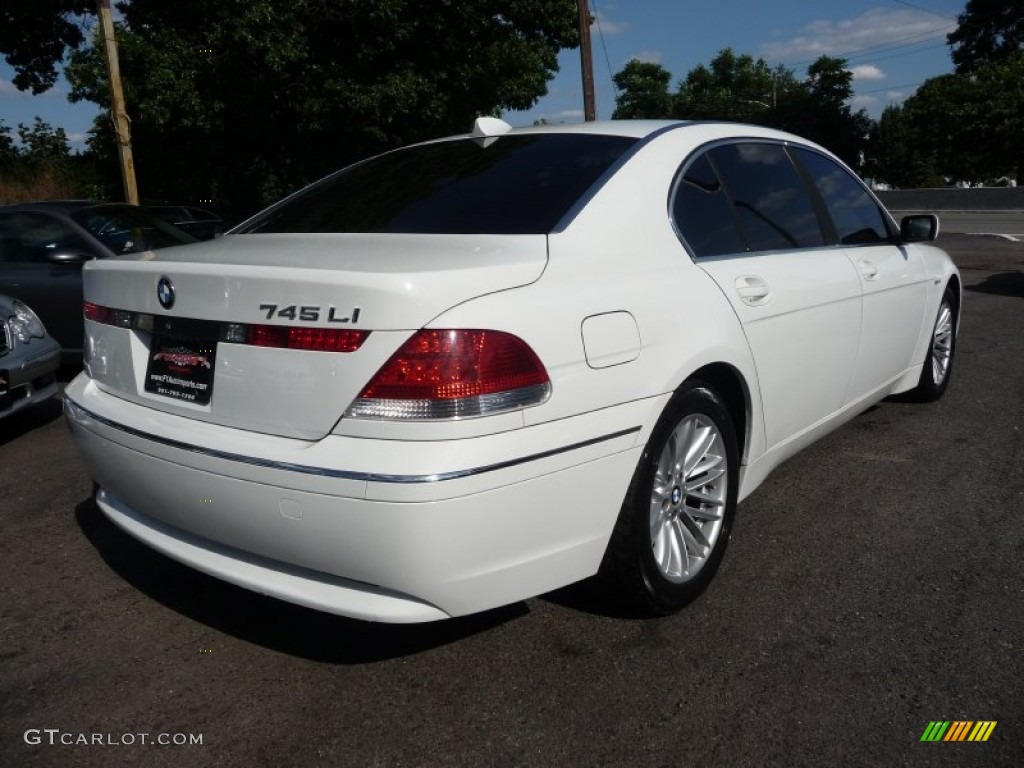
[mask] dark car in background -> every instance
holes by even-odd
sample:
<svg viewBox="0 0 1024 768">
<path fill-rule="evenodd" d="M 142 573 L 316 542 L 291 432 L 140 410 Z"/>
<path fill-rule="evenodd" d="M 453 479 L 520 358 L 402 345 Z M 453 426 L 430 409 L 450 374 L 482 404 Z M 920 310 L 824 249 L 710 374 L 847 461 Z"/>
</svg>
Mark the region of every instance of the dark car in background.
<svg viewBox="0 0 1024 768">
<path fill-rule="evenodd" d="M 18 204 L 0 207 L 0 292 L 21 300 L 33 308 L 51 334 L 61 345 L 63 363 L 76 363 L 81 361 L 83 331 L 81 266 L 89 260 L 197 242 L 196 238 L 147 209 L 129 205 L 86 201 L 60 201 Z"/>
<path fill-rule="evenodd" d="M 187 232 L 199 240 L 210 240 L 222 234 L 226 228 L 224 220 L 214 213 L 204 209 L 192 206 L 163 205 L 146 205 L 145 208 L 175 226 Z"/>
</svg>

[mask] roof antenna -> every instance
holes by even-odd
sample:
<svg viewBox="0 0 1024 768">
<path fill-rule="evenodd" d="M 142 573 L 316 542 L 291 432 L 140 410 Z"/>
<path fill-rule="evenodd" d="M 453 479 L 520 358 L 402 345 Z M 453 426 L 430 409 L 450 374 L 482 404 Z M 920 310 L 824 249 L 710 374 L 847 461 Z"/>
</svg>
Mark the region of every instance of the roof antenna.
<svg viewBox="0 0 1024 768">
<path fill-rule="evenodd" d="M 495 142 L 502 135 L 513 129 L 512 126 L 506 122 L 500 119 L 492 117 L 481 116 L 476 118 L 471 135 L 474 141 L 482 148 L 486 148 Z"/>
</svg>

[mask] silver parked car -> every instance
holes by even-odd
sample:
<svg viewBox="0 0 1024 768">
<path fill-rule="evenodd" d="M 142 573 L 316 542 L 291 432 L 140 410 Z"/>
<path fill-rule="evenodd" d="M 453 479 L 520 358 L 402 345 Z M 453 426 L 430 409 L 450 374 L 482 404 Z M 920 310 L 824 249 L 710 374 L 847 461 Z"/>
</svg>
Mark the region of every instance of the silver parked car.
<svg viewBox="0 0 1024 768">
<path fill-rule="evenodd" d="M 61 346 L 48 335 L 43 324 L 32 310 L 19 300 L 0 294 L 0 420 L 25 407 L 53 396 L 58 390 L 55 373 L 60 363 Z"/>
</svg>

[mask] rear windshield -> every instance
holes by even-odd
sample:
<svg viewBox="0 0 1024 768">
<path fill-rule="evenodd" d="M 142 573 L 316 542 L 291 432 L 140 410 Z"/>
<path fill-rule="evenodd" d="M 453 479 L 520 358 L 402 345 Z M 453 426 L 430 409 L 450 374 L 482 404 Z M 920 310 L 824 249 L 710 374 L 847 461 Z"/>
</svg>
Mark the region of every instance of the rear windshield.
<svg viewBox="0 0 1024 768">
<path fill-rule="evenodd" d="M 304 190 L 279 207 L 270 209 L 240 232 L 282 232 L 500 234 L 547 234 L 589 188 L 637 139 L 626 137 L 579 134 L 544 134 L 481 139 L 460 139 L 406 148 L 374 158 L 341 171 Z"/>
</svg>

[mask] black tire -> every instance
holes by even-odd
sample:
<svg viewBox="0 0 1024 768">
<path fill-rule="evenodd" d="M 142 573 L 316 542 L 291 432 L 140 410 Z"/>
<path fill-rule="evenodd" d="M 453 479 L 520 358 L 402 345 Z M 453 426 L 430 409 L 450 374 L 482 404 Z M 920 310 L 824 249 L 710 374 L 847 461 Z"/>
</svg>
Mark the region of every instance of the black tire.
<svg viewBox="0 0 1024 768">
<path fill-rule="evenodd" d="M 701 381 L 689 381 L 676 392 L 656 426 L 636 468 L 602 563 L 601 574 L 629 603 L 647 613 L 666 616 L 692 601 L 707 587 L 724 557 L 735 515 L 738 481 L 739 454 L 733 420 L 718 393 Z M 709 445 L 689 475 L 673 475 L 666 484 L 666 467 L 679 468 L 679 463 L 672 459 L 691 435 L 698 442 L 698 431 L 710 424 L 714 428 L 703 432 Z M 697 545 L 691 526 L 695 526 L 710 546 L 702 552 L 684 543 L 685 531 Z M 720 508 L 720 520 L 695 519 Z M 699 491 L 703 496 L 716 497 L 713 503 L 702 502 L 694 494 Z M 725 462 L 724 472 L 716 476 L 719 458 Z M 707 484 L 693 488 L 693 484 L 709 480 Z M 687 479 L 693 492 L 686 490 Z M 683 563 L 693 565 L 684 569 Z"/>
<path fill-rule="evenodd" d="M 908 393 L 909 399 L 919 402 L 932 402 L 942 397 L 948 387 L 952 373 L 955 354 L 957 323 L 957 298 L 951 286 L 947 286 L 942 298 L 933 326 L 921 375 L 917 387 Z M 945 342 L 948 343 L 948 357 L 944 367 L 941 360 Z M 943 331 L 944 324 L 948 327 Z M 944 342 L 940 336 L 948 341 Z"/>
</svg>

